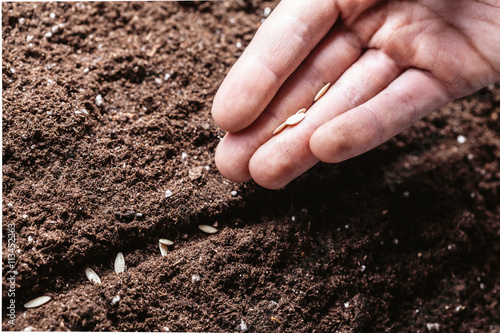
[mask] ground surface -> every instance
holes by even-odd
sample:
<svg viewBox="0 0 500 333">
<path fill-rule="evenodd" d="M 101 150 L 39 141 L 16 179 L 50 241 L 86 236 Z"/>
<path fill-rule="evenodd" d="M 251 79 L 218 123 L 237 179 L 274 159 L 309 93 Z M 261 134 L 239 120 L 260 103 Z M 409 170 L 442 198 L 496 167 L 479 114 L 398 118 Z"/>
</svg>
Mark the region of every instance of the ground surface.
<svg viewBox="0 0 500 333">
<path fill-rule="evenodd" d="M 496 332 L 500 331 L 500 212 L 498 201 L 500 186 L 500 88 L 493 86 L 440 109 L 396 138 L 369 153 L 340 165 L 319 165 L 281 191 L 266 191 L 251 183 L 243 185 L 228 182 L 219 175 L 213 163 L 214 148 L 222 134 L 210 118 L 211 101 L 219 84 L 260 24 L 265 7 L 274 7 L 276 2 L 259 3 L 236 1 L 196 3 L 3 3 L 3 269 L 3 330 L 72 330 L 233 331 L 362 332 L 385 331 Z M 8 297 L 8 224 L 15 224 L 16 258 L 15 297 Z M 52 301 L 39 308 L 26 310 L 22 304 L 40 295 L 51 295 Z M 127 271 L 117 275 L 113 269 L 114 258 L 120 250 L 125 256 Z M 175 241 L 167 257 L 160 257 L 158 240 L 161 236 Z M 84 268 L 91 267 L 100 275 L 102 285 L 92 285 L 85 277 Z M 196 225 L 217 223 L 219 232 L 213 235 L 202 234 Z M 11 326 L 5 306 L 15 299 L 16 317 Z"/>
</svg>

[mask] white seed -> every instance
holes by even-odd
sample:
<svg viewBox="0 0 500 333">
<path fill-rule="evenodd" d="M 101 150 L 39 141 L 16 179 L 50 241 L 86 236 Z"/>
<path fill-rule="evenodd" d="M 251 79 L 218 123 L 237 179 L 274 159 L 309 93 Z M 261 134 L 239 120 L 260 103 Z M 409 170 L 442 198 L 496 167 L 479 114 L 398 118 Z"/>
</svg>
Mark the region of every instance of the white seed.
<svg viewBox="0 0 500 333">
<path fill-rule="evenodd" d="M 308 110 L 305 108 L 300 109 L 299 112 L 298 110 L 296 114 L 301 114 L 306 112 Z"/>
<path fill-rule="evenodd" d="M 278 133 L 284 129 L 284 128 L 288 126 L 286 123 L 286 122 L 282 124 L 277 128 L 275 130 L 273 133 L 273 135 L 277 134 Z"/>
<path fill-rule="evenodd" d="M 45 304 L 51 300 L 51 297 L 47 296 L 40 296 L 24 304 L 24 307 L 28 309 L 29 308 L 35 308 Z"/>
<path fill-rule="evenodd" d="M 85 272 L 87 277 L 89 280 L 91 282 L 95 284 L 101 284 L 101 281 L 98 275 L 90 268 L 86 268 Z"/>
<path fill-rule="evenodd" d="M 286 124 L 289 125 L 293 125 L 297 124 L 302 121 L 305 117 L 305 114 L 303 113 L 299 113 L 291 116 L 286 120 Z"/>
<path fill-rule="evenodd" d="M 217 232 L 218 230 L 215 228 L 209 225 L 199 225 L 199 229 L 206 233 L 213 234 Z"/>
<path fill-rule="evenodd" d="M 159 240 L 160 244 L 167 245 L 167 246 L 172 245 L 173 245 L 173 241 L 166 239 L 162 239 L 164 238 L 160 239 Z"/>
<path fill-rule="evenodd" d="M 114 268 L 116 273 L 121 273 L 125 271 L 125 261 L 123 253 L 119 252 L 116 257 L 114 264 Z"/>
<path fill-rule="evenodd" d="M 330 86 L 330 83 L 327 84 L 322 88 L 321 89 L 317 94 L 314 99 L 314 103 L 315 102 L 321 98 L 326 92 Z"/>
<path fill-rule="evenodd" d="M 163 257 L 167 256 L 168 252 L 168 248 L 167 245 L 163 244 L 160 240 L 159 245 L 159 247 L 162 258 Z"/>
</svg>

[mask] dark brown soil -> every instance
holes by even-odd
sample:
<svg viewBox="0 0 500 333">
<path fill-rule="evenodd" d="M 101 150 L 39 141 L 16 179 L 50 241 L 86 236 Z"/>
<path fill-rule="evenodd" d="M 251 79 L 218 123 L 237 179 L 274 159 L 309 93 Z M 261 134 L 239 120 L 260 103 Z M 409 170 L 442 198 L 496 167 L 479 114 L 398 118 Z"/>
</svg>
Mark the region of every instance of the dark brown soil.
<svg viewBox="0 0 500 333">
<path fill-rule="evenodd" d="M 385 331 L 500 332 L 500 169 L 500 85 L 485 88 L 476 94 L 450 104 L 421 121 L 401 135 L 369 153 L 339 165 L 319 165 L 281 191 L 266 191 L 253 184 L 234 184 L 222 178 L 213 164 L 214 150 L 222 134 L 210 117 L 211 102 L 219 84 L 258 28 L 265 8 L 276 6 L 276 2 L 236 2 L 162 3 L 2 3 L 3 53 L 2 65 L 3 103 L 3 330 L 217 331 L 378 332 Z M 16 245 L 14 269 L 9 268 L 9 225 L 15 227 Z M 51 295 L 52 301 L 36 309 L 25 309 L 22 304 L 40 295 Z M 123 251 L 128 269 L 120 275 L 113 271 L 116 253 Z M 175 241 L 167 257 L 160 257 L 158 239 L 164 237 Z M 86 266 L 98 272 L 103 284 L 93 286 L 84 275 Z M 197 225 L 218 223 L 218 234 L 202 234 Z M 15 319 L 10 321 L 8 305 L 15 300 Z M 11 276 L 15 276 L 15 296 L 9 296 Z M 456 140 L 461 134 L 468 139 L 463 144 Z"/>
</svg>

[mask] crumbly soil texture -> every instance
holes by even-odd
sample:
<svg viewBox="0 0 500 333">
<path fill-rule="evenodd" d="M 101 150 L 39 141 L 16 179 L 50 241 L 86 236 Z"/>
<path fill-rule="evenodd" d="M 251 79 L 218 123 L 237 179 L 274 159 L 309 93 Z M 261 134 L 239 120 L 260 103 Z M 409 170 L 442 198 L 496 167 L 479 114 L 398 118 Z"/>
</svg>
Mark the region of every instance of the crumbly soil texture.
<svg viewBox="0 0 500 333">
<path fill-rule="evenodd" d="M 500 85 L 493 85 L 440 109 L 373 151 L 338 165 L 320 164 L 280 191 L 266 191 L 253 183 L 239 184 L 228 182 L 218 173 L 213 162 L 215 146 L 223 135 L 210 117 L 211 102 L 218 87 L 263 20 L 266 7 L 274 8 L 278 2 L 231 1 L 223 2 L 100 2 L 2 3 L 3 179 L 2 330 L 140 331 L 359 332 L 500 332 L 500 211 L 499 207 L 500 175 Z M 24 303 L 41 295 L 50 295 L 51 301 L 37 308 L 25 309 Z M 118 251 L 125 255 L 126 271 L 117 275 L 112 266 Z M 166 257 L 160 256 L 158 238 L 173 240 Z M 85 276 L 86 267 L 92 268 L 101 278 L 101 285 L 92 284 Z M 217 225 L 217 234 L 205 234 L 198 229 L 199 224 Z"/>
</svg>

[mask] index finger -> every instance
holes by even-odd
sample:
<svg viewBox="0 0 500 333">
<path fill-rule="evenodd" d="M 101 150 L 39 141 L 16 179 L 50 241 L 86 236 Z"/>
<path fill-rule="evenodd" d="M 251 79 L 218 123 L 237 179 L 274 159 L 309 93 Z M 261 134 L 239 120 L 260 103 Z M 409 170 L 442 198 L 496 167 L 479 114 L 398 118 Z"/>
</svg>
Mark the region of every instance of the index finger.
<svg viewBox="0 0 500 333">
<path fill-rule="evenodd" d="M 251 42 L 240 58 L 231 69 L 219 89 L 213 101 L 212 115 L 218 126 L 229 132 L 236 132 L 245 128 L 255 121 L 272 99 L 283 83 L 327 33 L 338 18 L 338 11 L 333 0 L 322 1 L 300 0 L 282 0 L 270 16 L 259 29 Z"/>
</svg>

